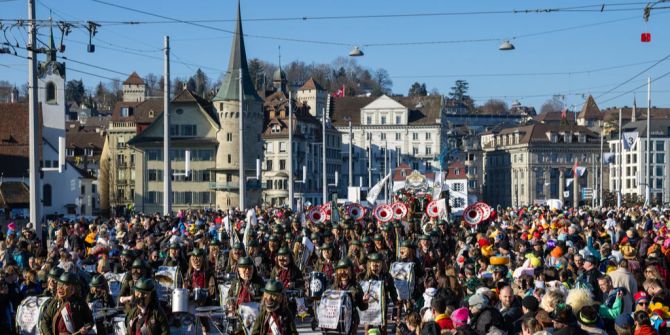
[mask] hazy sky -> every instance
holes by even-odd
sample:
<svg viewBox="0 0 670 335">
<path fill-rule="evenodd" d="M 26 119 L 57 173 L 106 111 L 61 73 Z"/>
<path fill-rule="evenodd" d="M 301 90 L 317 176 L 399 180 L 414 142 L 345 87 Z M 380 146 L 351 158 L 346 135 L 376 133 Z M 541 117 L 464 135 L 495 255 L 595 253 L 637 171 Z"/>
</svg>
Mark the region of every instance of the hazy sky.
<svg viewBox="0 0 670 335">
<path fill-rule="evenodd" d="M 654 79 L 670 72 L 670 57 L 648 70 L 644 70 L 670 54 L 670 8 L 670 4 L 658 4 L 659 9 L 652 10 L 649 22 L 642 20 L 645 2 L 605 1 L 410 1 L 404 0 L 276 1 L 242 0 L 242 11 L 245 39 L 248 57 L 277 63 L 279 45 L 282 53 L 282 63 L 298 60 L 308 63 L 329 63 L 339 56 L 346 56 L 353 45 L 360 45 L 366 56 L 356 59 L 363 67 L 386 69 L 392 77 L 394 93 L 406 94 L 413 81 L 425 82 L 428 88 L 447 93 L 455 80 L 464 79 L 470 83 L 470 93 L 479 104 L 493 97 L 511 104 L 515 100 L 538 108 L 554 94 L 565 95 L 565 102 L 580 109 L 586 95 L 593 94 L 600 107 L 631 105 L 634 93 L 621 94 L 645 84 L 647 75 Z M 231 36 L 234 24 L 236 1 L 152 1 L 100 0 L 166 17 L 162 18 L 107 5 L 95 0 L 37 0 L 36 10 L 39 19 L 48 19 L 50 15 L 56 20 L 89 21 L 102 22 L 93 40 L 97 52 L 90 54 L 85 51 L 89 33 L 78 27 L 65 39 L 66 51 L 61 55 L 86 64 L 68 62 L 68 68 L 106 77 L 125 79 L 125 74 L 135 70 L 141 75 L 162 72 L 162 46 L 164 34 L 171 37 L 173 52 L 172 76 L 187 77 L 200 67 L 212 78 L 218 78 L 227 65 Z M 0 78 L 21 85 L 27 81 L 26 60 L 0 54 Z M 0 0 L 0 19 L 27 19 L 27 0 Z M 652 105 L 670 107 L 670 74 L 652 84 Z M 9 41 L 23 44 L 28 35 L 25 28 L 16 27 L 5 31 Z M 68 79 L 82 79 L 89 88 L 104 79 L 68 70 Z M 502 52 L 497 48 L 506 39 L 511 39 L 517 50 Z M 638 105 L 646 104 L 646 86 L 636 90 Z M 642 32 L 651 32 L 652 43 L 640 43 Z M 48 28 L 40 28 L 40 39 L 47 42 Z M 197 23 L 206 27 L 171 21 L 170 18 Z M 149 24 L 120 24 L 121 21 L 153 22 Z M 56 44 L 61 33 L 56 29 Z M 638 73 L 643 73 L 619 87 Z"/>
</svg>

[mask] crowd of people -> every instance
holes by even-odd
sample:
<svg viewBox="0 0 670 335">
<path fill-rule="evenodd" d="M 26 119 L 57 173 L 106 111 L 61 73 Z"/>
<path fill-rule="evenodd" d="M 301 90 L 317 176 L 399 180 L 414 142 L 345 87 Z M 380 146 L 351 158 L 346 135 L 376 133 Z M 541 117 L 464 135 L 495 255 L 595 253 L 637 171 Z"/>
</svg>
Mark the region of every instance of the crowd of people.
<svg viewBox="0 0 670 335">
<path fill-rule="evenodd" d="M 489 219 L 473 227 L 461 219 L 441 220 L 424 215 L 382 222 L 368 214 L 355 221 L 344 206 L 338 209 L 340 220 L 313 222 L 285 208 L 256 208 L 245 211 L 190 210 L 170 216 L 140 214 L 90 222 L 50 221 L 48 231 L 41 241 L 30 224 L 19 230 L 13 223 L 3 228 L 0 246 L 0 323 L 4 334 L 16 334 L 23 331 L 16 312 L 26 299 L 40 300 L 39 318 L 32 332 L 52 335 L 114 332 L 103 322 L 109 313 L 95 314 L 95 310 L 117 310 L 122 317 L 124 334 L 166 334 L 180 322 L 169 306 L 176 302 L 162 299 L 161 283 L 154 276 L 165 266 L 176 269 L 176 287 L 185 289 L 191 307 L 220 306 L 224 314 L 238 317 L 239 306 L 256 301 L 260 307 L 252 325 L 246 329 L 241 321 L 226 332 L 241 335 L 297 335 L 298 313 L 304 313 L 299 298 L 304 298 L 307 313 L 316 316 L 318 299 L 314 299 L 312 273 L 320 273 L 327 288 L 345 292 L 351 303 L 350 333 L 417 335 L 458 334 L 670 334 L 670 273 L 667 266 L 670 255 L 670 210 L 652 208 L 610 208 L 550 209 L 543 206 L 501 209 Z M 374 302 L 369 290 L 362 290 L 363 281 L 380 281 L 382 325 L 370 326 L 358 316 Z M 402 297 L 390 269 L 394 263 L 413 264 L 409 296 Z M 220 325 L 197 317 L 203 333 L 217 331 Z M 122 278 L 118 291 L 110 290 L 110 272 Z M 312 316 L 311 328 L 319 329 L 319 321 Z"/>
</svg>

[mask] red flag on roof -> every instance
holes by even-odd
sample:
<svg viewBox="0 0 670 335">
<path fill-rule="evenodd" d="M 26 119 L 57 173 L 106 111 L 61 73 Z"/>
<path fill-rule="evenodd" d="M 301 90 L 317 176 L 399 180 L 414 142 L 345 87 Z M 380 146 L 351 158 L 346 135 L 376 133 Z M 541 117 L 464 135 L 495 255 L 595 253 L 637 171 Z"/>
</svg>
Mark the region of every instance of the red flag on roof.
<svg viewBox="0 0 670 335">
<path fill-rule="evenodd" d="M 566 107 L 561 110 L 561 118 L 562 120 L 566 120 L 567 118 L 567 109 Z"/>
<path fill-rule="evenodd" d="M 331 95 L 334 97 L 344 97 L 345 95 L 345 87 L 343 84 L 340 89 L 339 89 Z"/>
</svg>

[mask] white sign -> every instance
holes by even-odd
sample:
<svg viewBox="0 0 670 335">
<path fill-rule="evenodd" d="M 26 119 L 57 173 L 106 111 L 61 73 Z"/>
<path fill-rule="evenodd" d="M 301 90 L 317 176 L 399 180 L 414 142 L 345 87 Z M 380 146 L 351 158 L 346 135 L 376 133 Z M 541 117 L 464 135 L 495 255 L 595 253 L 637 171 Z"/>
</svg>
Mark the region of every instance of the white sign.
<svg viewBox="0 0 670 335">
<path fill-rule="evenodd" d="M 635 145 L 637 141 L 638 137 L 638 132 L 624 132 L 622 135 L 623 146 L 625 150 L 631 150 Z"/>
<path fill-rule="evenodd" d="M 414 280 L 414 270 L 413 272 L 414 262 L 395 262 L 391 264 L 390 274 L 394 279 L 394 283 L 400 300 L 409 300 L 411 296 L 413 290 Z"/>
<path fill-rule="evenodd" d="M 319 305 L 317 309 L 318 319 L 320 328 L 333 330 L 338 329 L 340 320 L 342 320 L 345 327 L 344 333 L 348 334 L 349 330 L 352 310 L 351 301 L 349 298 L 347 291 L 331 290 L 326 290 L 323 294 Z"/>
<path fill-rule="evenodd" d="M 259 303 L 255 302 L 250 302 L 246 303 L 243 303 L 238 306 L 238 311 L 242 322 L 242 326 L 245 331 L 245 334 L 250 334 L 254 323 L 259 313 L 260 307 Z"/>
<path fill-rule="evenodd" d="M 364 325 L 370 325 L 377 326 L 383 324 L 383 311 L 382 307 L 383 291 L 383 286 L 382 281 L 368 280 L 370 281 L 361 281 L 360 285 L 363 291 L 369 295 L 368 307 L 366 311 L 357 310 L 360 318 L 360 323 Z"/>
<path fill-rule="evenodd" d="M 39 318 L 42 306 L 51 298 L 47 297 L 43 297 L 29 296 L 22 301 L 17 310 L 16 319 L 19 334 L 24 335 L 35 335 L 40 334 L 39 327 Z"/>
</svg>

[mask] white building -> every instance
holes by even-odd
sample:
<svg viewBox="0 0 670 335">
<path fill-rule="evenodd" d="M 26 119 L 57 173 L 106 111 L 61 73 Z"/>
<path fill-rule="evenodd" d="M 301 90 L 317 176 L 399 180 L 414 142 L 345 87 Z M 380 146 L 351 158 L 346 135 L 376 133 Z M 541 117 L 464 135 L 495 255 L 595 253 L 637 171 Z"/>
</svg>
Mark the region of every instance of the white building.
<svg viewBox="0 0 670 335">
<path fill-rule="evenodd" d="M 406 97 L 391 97 L 384 95 L 379 97 L 341 97 L 331 99 L 330 117 L 337 130 L 342 134 L 342 168 L 340 172 L 340 190 L 344 195 L 349 179 L 349 125 L 350 121 L 352 134 L 353 186 L 367 187 L 373 185 L 401 163 L 407 163 L 411 169 L 423 172 L 429 172 L 440 168 L 438 157 L 441 151 L 441 124 L 442 96 Z"/>
<path fill-rule="evenodd" d="M 647 131 L 646 120 L 625 124 L 622 129 L 623 138 L 629 141 L 627 145 L 621 147 L 621 143 L 616 137 L 608 141 L 610 153 L 615 153 L 615 161 L 609 165 L 610 172 L 609 188 L 615 192 L 620 189 L 623 196 L 635 196 L 643 200 L 646 194 L 647 158 L 647 142 L 646 135 Z M 670 179 L 665 177 L 670 175 L 670 166 L 666 159 L 670 154 L 670 120 L 662 119 L 653 119 L 651 123 L 650 136 L 651 145 L 650 160 L 651 200 L 652 204 L 664 204 L 670 202 Z"/>
</svg>

